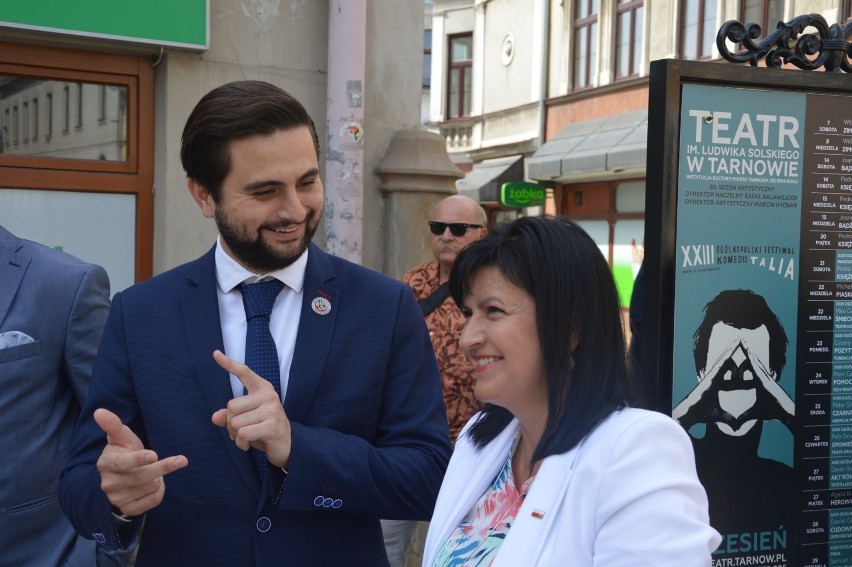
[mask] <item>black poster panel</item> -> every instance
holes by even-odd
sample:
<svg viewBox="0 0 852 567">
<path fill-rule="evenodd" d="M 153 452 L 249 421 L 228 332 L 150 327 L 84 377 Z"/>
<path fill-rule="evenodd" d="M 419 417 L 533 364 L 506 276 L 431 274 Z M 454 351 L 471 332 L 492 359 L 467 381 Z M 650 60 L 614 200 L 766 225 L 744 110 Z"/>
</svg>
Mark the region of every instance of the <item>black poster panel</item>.
<svg viewBox="0 0 852 567">
<path fill-rule="evenodd" d="M 711 523 L 724 537 L 713 557 L 713 566 L 852 566 L 852 77 L 846 74 L 751 67 L 705 62 L 663 60 L 652 62 L 650 78 L 642 370 L 643 386 L 657 410 L 674 416 L 688 432 L 693 442 L 699 476 L 709 496 Z"/>
</svg>

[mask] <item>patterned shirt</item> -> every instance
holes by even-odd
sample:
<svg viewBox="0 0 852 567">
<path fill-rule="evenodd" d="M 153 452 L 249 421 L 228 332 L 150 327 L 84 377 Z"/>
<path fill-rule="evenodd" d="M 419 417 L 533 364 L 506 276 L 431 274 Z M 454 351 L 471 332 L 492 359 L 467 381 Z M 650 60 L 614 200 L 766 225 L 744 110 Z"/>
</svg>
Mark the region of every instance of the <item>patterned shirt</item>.
<svg viewBox="0 0 852 567">
<path fill-rule="evenodd" d="M 480 405 L 473 393 L 474 378 L 472 365 L 459 347 L 459 337 L 466 319 L 452 298 L 448 297 L 443 303 L 425 317 L 441 375 L 451 440 L 454 443 L 463 426 L 480 409 Z M 402 281 L 411 287 L 418 301 L 427 297 L 439 287 L 439 265 L 436 259 L 413 268 L 404 275 Z"/>
<path fill-rule="evenodd" d="M 534 479 L 533 475 L 524 483 L 519 492 L 516 486 L 511 464 L 513 450 L 510 451 L 504 464 L 489 488 L 449 537 L 436 557 L 433 567 L 488 567 L 493 563 L 501 546 L 505 540 Z"/>
</svg>

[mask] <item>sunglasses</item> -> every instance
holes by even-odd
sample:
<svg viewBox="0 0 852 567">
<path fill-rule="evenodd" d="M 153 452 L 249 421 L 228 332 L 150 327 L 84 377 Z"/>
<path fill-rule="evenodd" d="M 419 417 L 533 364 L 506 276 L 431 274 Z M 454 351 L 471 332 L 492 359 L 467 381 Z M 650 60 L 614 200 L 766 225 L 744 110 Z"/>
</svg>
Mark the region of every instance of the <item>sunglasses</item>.
<svg viewBox="0 0 852 567">
<path fill-rule="evenodd" d="M 482 225 L 478 224 L 456 223 L 447 223 L 435 221 L 429 221 L 429 224 L 432 234 L 439 236 L 443 234 L 448 226 L 449 227 L 451 234 L 456 237 L 461 237 L 465 235 L 468 228 L 482 228 Z"/>
</svg>

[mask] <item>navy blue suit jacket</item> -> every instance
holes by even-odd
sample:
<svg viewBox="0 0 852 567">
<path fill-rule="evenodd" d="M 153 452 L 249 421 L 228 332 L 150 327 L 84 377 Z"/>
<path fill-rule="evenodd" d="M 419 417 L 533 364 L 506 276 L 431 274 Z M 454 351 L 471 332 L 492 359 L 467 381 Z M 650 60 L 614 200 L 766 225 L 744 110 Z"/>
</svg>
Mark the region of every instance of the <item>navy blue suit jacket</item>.
<svg viewBox="0 0 852 567">
<path fill-rule="evenodd" d="M 326 254 L 311 244 L 306 271 L 302 311 L 284 406 L 292 425 L 292 450 L 287 480 L 276 470 L 261 487 L 250 454 L 238 449 L 225 430 L 211 423 L 212 412 L 225 407 L 232 394 L 228 374 L 215 363 L 212 352 L 223 347 L 217 299 L 213 252 L 115 295 L 94 371 L 92 389 L 76 431 L 72 455 L 60 481 L 60 502 L 76 529 L 108 549 L 125 546 L 138 530 L 141 518 L 116 530 L 95 464 L 107 441 L 91 415 L 100 406 L 117 413 L 158 456 L 186 455 L 189 466 L 165 477 L 166 490 L 163 502 L 145 515 L 137 565 L 388 565 L 378 518 L 429 519 L 451 451 L 439 376 L 425 324 L 409 288 L 385 276 Z M 312 310 L 311 301 L 318 296 L 329 297 L 331 312 L 321 316 Z"/>
</svg>

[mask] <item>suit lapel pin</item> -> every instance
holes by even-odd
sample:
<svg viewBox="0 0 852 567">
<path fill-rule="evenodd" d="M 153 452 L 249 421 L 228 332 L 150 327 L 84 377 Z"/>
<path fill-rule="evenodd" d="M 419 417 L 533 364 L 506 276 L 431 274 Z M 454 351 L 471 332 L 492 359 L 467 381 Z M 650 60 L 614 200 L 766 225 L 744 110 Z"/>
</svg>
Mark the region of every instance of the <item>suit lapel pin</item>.
<svg viewBox="0 0 852 567">
<path fill-rule="evenodd" d="M 330 296 L 321 290 L 317 290 L 320 296 L 314 298 L 311 303 L 312 310 L 319 315 L 326 315 L 330 313 L 331 307 Z"/>
<path fill-rule="evenodd" d="M 543 519 L 544 515 L 545 515 L 545 511 L 539 509 L 535 509 L 531 512 L 531 516 L 538 519 Z"/>
</svg>

